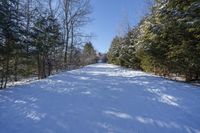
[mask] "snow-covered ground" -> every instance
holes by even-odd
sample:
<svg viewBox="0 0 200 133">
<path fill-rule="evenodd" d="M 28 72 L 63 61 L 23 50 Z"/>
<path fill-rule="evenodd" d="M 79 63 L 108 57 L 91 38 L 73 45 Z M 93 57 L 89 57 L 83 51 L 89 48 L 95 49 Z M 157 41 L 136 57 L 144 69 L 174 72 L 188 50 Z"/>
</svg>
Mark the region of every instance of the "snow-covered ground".
<svg viewBox="0 0 200 133">
<path fill-rule="evenodd" d="M 40 81 L 35 81 L 0 91 L 0 133 L 200 133 L 200 88 L 190 85 L 182 83 L 179 83 L 161 78 L 138 71 L 133 71 L 113 65 L 105 64 L 95 64 L 84 68 L 68 72 L 65 72 Z"/>
</svg>

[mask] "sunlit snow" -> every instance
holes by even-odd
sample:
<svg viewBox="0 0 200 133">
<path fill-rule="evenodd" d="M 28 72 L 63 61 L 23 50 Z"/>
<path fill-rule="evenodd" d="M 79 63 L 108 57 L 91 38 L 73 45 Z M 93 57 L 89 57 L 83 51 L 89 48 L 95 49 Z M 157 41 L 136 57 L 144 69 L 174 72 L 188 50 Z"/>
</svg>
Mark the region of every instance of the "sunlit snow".
<svg viewBox="0 0 200 133">
<path fill-rule="evenodd" d="M 4 90 L 0 90 L 0 133 L 200 133 L 200 88 L 188 84 L 172 81 L 139 71 L 135 71 L 108 64 L 95 64 L 80 69 L 62 73 L 59 74 L 40 81 L 34 81 Z"/>
</svg>

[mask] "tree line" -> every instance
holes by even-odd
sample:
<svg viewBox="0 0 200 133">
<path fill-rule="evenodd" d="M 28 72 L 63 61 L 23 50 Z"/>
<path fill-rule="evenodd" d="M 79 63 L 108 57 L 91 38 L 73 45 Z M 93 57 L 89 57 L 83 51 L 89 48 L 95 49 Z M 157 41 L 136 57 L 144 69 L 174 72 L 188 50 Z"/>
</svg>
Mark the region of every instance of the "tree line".
<svg viewBox="0 0 200 133">
<path fill-rule="evenodd" d="M 83 26 L 90 22 L 91 6 L 89 0 L 17 0 L 0 0 L 0 88 L 6 88 L 8 82 L 13 81 L 17 81 L 23 78 L 31 77 L 36 76 L 40 79 L 45 78 L 55 72 L 68 69 L 73 68 L 90 63 L 94 62 L 95 51 L 91 43 L 90 44 L 91 54 L 87 54 L 87 50 L 83 50 L 82 45 L 84 44 L 89 45 L 87 43 L 91 36 L 83 32 L 82 31 Z M 88 58 L 89 61 L 85 62 L 81 55 L 87 55 L 87 58 L 93 57 L 91 62 Z"/>
<path fill-rule="evenodd" d="M 159 75 L 166 76 L 177 76 L 184 77 L 186 81 L 200 80 L 200 0 L 187 0 L 183 1 L 179 0 L 157 0 L 153 6 L 150 14 L 146 15 L 140 22 L 137 26 L 131 28 L 125 36 L 117 36 L 113 39 L 111 47 L 109 50 L 108 55 L 109 62 L 112 63 L 130 68 L 142 70 L 148 72 L 152 72 Z"/>
</svg>

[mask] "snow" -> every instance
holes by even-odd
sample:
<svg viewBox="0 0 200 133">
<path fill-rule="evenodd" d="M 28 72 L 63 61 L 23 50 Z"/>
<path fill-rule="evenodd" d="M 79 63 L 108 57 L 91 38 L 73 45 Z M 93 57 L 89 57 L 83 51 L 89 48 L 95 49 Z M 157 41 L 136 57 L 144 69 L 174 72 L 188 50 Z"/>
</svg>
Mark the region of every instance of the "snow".
<svg viewBox="0 0 200 133">
<path fill-rule="evenodd" d="M 13 82 L 13 81 L 8 83 L 7 86 L 10 87 L 18 85 L 25 84 L 31 81 L 37 80 L 37 77 L 31 77 L 33 78 L 22 79 L 19 81 L 17 81 Z"/>
<path fill-rule="evenodd" d="M 132 119 L 132 116 L 129 115 L 125 113 L 118 112 L 108 111 L 104 111 L 105 114 L 110 115 L 114 115 L 112 116 L 124 119 Z"/>
<path fill-rule="evenodd" d="M 61 73 L 39 81 L 32 81 L 28 83 L 15 86 L 5 90 L 0 90 L 0 133 L 25 133 L 29 132 L 38 133 L 162 133 L 200 133 L 200 106 L 199 102 L 200 96 L 200 88 L 196 86 L 164 79 L 156 76 L 139 71 L 135 71 L 108 64 L 95 64 L 76 70 Z"/>
</svg>

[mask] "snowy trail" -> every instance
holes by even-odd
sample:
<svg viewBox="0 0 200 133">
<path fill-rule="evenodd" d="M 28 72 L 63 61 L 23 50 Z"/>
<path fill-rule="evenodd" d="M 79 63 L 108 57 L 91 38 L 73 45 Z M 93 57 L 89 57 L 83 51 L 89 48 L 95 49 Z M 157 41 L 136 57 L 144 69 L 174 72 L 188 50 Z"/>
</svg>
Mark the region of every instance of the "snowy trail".
<svg viewBox="0 0 200 133">
<path fill-rule="evenodd" d="M 68 72 L 65 72 L 40 81 L 36 81 L 4 90 L 0 91 L 0 133 L 73 133 L 162 133 L 200 133 L 200 88 L 186 84 L 174 82 L 141 72 L 124 69 L 114 65 L 104 64 L 95 64 L 84 68 Z"/>
</svg>

